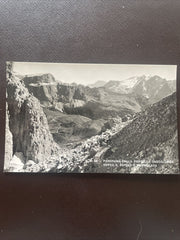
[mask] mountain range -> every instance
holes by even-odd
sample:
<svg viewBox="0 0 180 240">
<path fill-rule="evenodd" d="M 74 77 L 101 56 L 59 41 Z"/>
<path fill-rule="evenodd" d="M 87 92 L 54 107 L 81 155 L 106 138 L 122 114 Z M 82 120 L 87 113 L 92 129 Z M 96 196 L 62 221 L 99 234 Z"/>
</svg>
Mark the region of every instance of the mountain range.
<svg viewBox="0 0 180 240">
<path fill-rule="evenodd" d="M 82 85 L 72 84 L 68 84 L 56 81 L 52 74 L 43 74 L 38 76 L 25 76 L 22 80 L 25 85 L 34 96 L 38 98 L 43 105 L 48 106 L 55 105 L 55 103 L 60 106 L 70 107 L 74 108 L 83 106 L 88 102 L 96 102 L 105 105 L 109 103 L 113 106 L 118 105 L 113 103 L 115 102 L 122 106 L 124 101 L 126 104 L 125 108 L 132 109 L 133 105 L 137 103 L 141 106 L 142 104 L 136 101 L 135 97 L 144 99 L 148 103 L 154 103 L 176 91 L 176 80 L 167 80 L 158 76 L 146 76 L 144 75 L 136 77 L 132 77 L 122 81 L 118 81 L 110 80 L 109 82 L 99 81 L 94 84 L 91 84 L 91 87 Z M 127 106 L 128 102 L 125 97 L 129 97 L 129 104 L 132 107 Z M 134 104 L 130 101 L 134 101 Z M 114 97 L 116 98 L 114 102 Z"/>
<path fill-rule="evenodd" d="M 175 80 L 169 81 L 165 79 L 155 75 L 156 76 L 148 76 L 142 75 L 144 76 L 132 77 L 131 78 L 121 81 L 110 81 L 104 85 L 104 88 L 110 91 L 115 92 L 122 94 L 128 94 L 132 93 L 136 95 L 142 96 L 148 99 L 150 103 L 154 103 L 165 97 L 169 95 L 176 90 L 176 82 Z"/>
<path fill-rule="evenodd" d="M 18 171 L 46 171 L 101 172 L 139 172 L 144 173 L 150 170 L 143 167 L 122 168 L 116 167 L 112 169 L 107 168 L 102 165 L 102 159 L 106 160 L 110 159 L 141 160 L 146 159 L 148 160 L 157 159 L 165 162 L 170 159 L 174 161 L 170 168 L 166 168 L 162 163 L 155 169 L 151 168 L 150 173 L 176 173 L 178 168 L 176 105 L 176 85 L 174 80 L 169 81 L 158 76 L 142 76 L 134 77 L 121 81 L 114 81 L 104 82 L 99 85 L 90 86 L 86 86 L 75 84 L 67 84 L 62 82 L 56 81 L 52 74 L 48 74 L 19 76 L 12 72 L 12 67 L 8 64 L 7 73 L 7 97 L 6 138 L 7 142 L 5 151 L 7 160 L 5 166 L 6 171 L 17 170 L 16 163 L 22 162 L 18 167 Z"/>
<path fill-rule="evenodd" d="M 121 94 L 132 94 L 145 97 L 152 103 L 156 102 L 170 94 L 176 90 L 176 80 L 166 80 L 166 79 L 156 75 L 154 76 L 149 75 L 149 76 L 144 75 L 132 77 L 121 81 L 111 80 L 107 82 L 103 81 L 98 81 L 95 83 L 88 86 L 81 85 L 75 84 L 68 84 L 56 81 L 52 74 L 41 74 L 43 75 L 32 76 L 32 75 L 28 76 L 28 75 L 23 78 L 24 84 L 25 82 L 26 87 L 30 88 L 31 92 L 32 92 L 39 97 L 42 102 L 49 99 L 46 98 L 49 98 L 48 93 L 52 95 L 58 101 L 64 102 L 69 102 L 74 99 L 81 100 L 97 100 L 103 90 L 106 92 L 111 92 Z M 57 99 L 57 93 L 61 98 Z M 61 99 L 63 95 L 65 99 Z M 49 101 L 53 101 L 50 97 Z M 36 88 L 40 91 L 38 93 Z"/>
<path fill-rule="evenodd" d="M 57 142 L 71 141 L 73 139 L 78 139 L 73 136 L 75 135 L 85 138 L 95 134 L 99 134 L 104 129 L 104 125 L 110 118 L 119 116 L 123 118 L 131 118 L 135 113 L 139 112 L 150 104 L 158 101 L 174 92 L 176 87 L 175 85 L 175 81 L 168 81 L 158 76 L 144 76 L 133 77 L 122 81 L 96 82 L 96 87 L 73 84 L 67 84 L 62 82 L 56 81 L 52 74 L 35 75 L 26 76 L 21 80 L 29 91 L 32 94 L 40 101 L 48 120 L 51 131 Z M 68 124 L 64 125 L 64 120 L 65 118 Z"/>
</svg>

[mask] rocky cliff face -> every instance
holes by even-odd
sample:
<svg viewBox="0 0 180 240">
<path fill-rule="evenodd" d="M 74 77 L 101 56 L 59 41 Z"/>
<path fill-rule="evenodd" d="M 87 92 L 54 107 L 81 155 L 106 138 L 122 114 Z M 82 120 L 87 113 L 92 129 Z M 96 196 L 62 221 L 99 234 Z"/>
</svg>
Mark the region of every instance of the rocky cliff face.
<svg viewBox="0 0 180 240">
<path fill-rule="evenodd" d="M 87 100 L 84 92 L 85 88 L 84 86 L 74 84 L 74 85 L 60 83 L 56 81 L 55 81 L 54 77 L 50 74 L 42 74 L 44 75 L 34 76 L 27 76 L 22 79 L 25 85 L 28 89 L 30 93 L 34 95 L 40 102 L 44 107 L 53 107 L 58 110 L 63 111 L 64 107 L 65 106 L 66 106 L 74 108 L 79 107 L 84 105 L 86 100 Z"/>
<path fill-rule="evenodd" d="M 41 74 L 43 75 L 31 76 L 27 76 L 22 79 L 23 82 L 25 86 L 29 91 L 32 94 L 39 100 L 42 105 L 47 106 L 51 106 L 55 100 L 56 102 L 57 100 L 57 83 L 55 80 L 55 79 L 52 74 Z"/>
<path fill-rule="evenodd" d="M 31 95 L 28 90 L 23 84 L 23 82 L 12 74 L 12 68 L 10 62 L 7 66 L 7 101 L 9 113 L 9 128 L 12 134 L 13 138 L 13 154 L 22 153 L 24 160 L 25 165 L 29 160 L 40 165 L 43 169 L 43 164 L 48 164 L 48 161 L 60 150 L 54 141 L 50 132 L 49 129 L 46 117 L 43 111 L 37 98 Z M 8 162 L 9 157 L 6 157 L 6 162 Z M 7 119 L 7 129 L 8 127 L 8 117 Z M 8 143 L 7 146 L 11 146 Z"/>
<path fill-rule="evenodd" d="M 30 85 L 31 84 L 37 84 L 54 83 L 56 82 L 54 76 L 52 74 L 48 73 L 47 74 L 33 75 L 28 75 L 23 78 L 23 80 L 26 86 Z"/>
<path fill-rule="evenodd" d="M 9 114 L 8 107 L 6 104 L 6 122 L 5 139 L 5 156 L 4 171 L 8 171 L 8 170 L 10 167 L 10 161 L 12 160 L 13 152 L 13 141 L 12 134 L 9 128 Z"/>
</svg>

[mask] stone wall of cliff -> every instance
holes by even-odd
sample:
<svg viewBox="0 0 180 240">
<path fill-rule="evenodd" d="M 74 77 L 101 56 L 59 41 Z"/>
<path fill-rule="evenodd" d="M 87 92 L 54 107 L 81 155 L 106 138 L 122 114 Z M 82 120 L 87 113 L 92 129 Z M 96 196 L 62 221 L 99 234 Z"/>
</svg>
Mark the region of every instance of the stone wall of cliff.
<svg viewBox="0 0 180 240">
<path fill-rule="evenodd" d="M 51 160 L 52 157 L 58 153 L 59 148 L 54 141 L 52 136 L 50 132 L 46 117 L 41 107 L 39 100 L 30 94 L 28 90 L 20 79 L 14 76 L 12 72 L 12 67 L 11 63 L 7 63 L 7 100 L 9 115 L 9 122 L 8 119 L 8 115 L 6 121 L 7 125 L 7 129 L 6 134 L 9 136 L 5 138 L 10 142 L 6 145 L 10 147 L 11 143 L 9 129 L 12 134 L 13 138 L 13 154 L 20 152 L 24 155 L 25 164 L 30 160 L 38 164 L 46 163 Z M 10 157 L 10 152 L 9 155 L 6 155 L 6 163 L 8 164 Z"/>
<path fill-rule="evenodd" d="M 13 154 L 13 141 L 12 134 L 9 128 L 9 115 L 8 106 L 6 103 L 6 121 L 5 138 L 5 158 L 4 167 L 4 171 L 7 171 L 8 170 L 10 166 L 10 162 L 12 158 Z"/>
</svg>

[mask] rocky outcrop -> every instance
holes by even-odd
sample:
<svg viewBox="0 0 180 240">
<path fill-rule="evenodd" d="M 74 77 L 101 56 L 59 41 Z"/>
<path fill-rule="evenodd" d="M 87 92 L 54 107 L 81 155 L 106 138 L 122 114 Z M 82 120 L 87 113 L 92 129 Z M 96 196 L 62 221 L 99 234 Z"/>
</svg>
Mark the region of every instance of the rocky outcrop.
<svg viewBox="0 0 180 240">
<path fill-rule="evenodd" d="M 42 74 L 44 75 L 32 76 L 27 76 L 23 78 L 23 81 L 25 85 L 28 89 L 30 93 L 34 95 L 40 102 L 44 107 L 53 107 L 57 110 L 63 111 L 64 107 L 63 106 L 65 105 L 69 107 L 74 108 L 82 106 L 85 104 L 86 98 L 84 91 L 85 87 L 80 85 L 72 84 L 73 85 L 68 84 L 64 84 L 56 81 L 52 75 L 50 74 Z"/>
<path fill-rule="evenodd" d="M 12 134 L 9 128 L 9 115 L 8 106 L 6 103 L 6 122 L 5 139 L 5 158 L 4 167 L 4 171 L 7 171 L 10 167 L 10 161 L 12 160 L 13 152 L 13 141 Z"/>
<path fill-rule="evenodd" d="M 27 86 L 31 84 L 42 84 L 49 83 L 51 84 L 56 82 L 54 76 L 52 74 L 48 73 L 47 74 L 33 75 L 28 75 L 23 78 L 23 80 L 25 84 L 25 86 Z"/>
<path fill-rule="evenodd" d="M 31 95 L 28 90 L 19 79 L 12 74 L 12 68 L 10 62 L 7 66 L 7 99 L 9 114 L 9 128 L 12 134 L 13 138 L 13 154 L 22 153 L 24 158 L 25 164 L 30 160 L 38 164 L 43 168 L 44 163 L 48 164 L 48 163 L 57 153 L 58 155 L 59 148 L 53 139 L 49 129 L 46 117 L 43 111 L 37 98 Z M 7 163 L 9 158 L 5 158 Z M 7 121 L 7 129 L 8 127 L 8 119 Z M 11 146 L 8 143 L 7 146 Z"/>
<path fill-rule="evenodd" d="M 40 102 L 42 105 L 48 107 L 54 105 L 57 101 L 57 84 L 46 84 L 40 85 L 38 84 L 34 85 L 36 84 L 32 85 L 29 85 L 28 88 L 29 92 L 35 96 Z"/>
<path fill-rule="evenodd" d="M 58 101 L 65 102 L 63 103 L 68 103 L 72 101 L 74 99 L 85 101 L 86 101 L 86 97 L 84 91 L 84 86 L 79 85 L 75 86 L 77 85 L 62 84 L 58 84 Z"/>
<path fill-rule="evenodd" d="M 55 80 L 55 79 L 52 74 L 41 74 L 43 75 L 31 76 L 27 76 L 22 79 L 23 82 L 25 86 L 29 91 L 32 94 L 39 100 L 42 105 L 47 106 L 51 106 L 55 100 L 56 102 L 57 100 L 57 83 Z"/>
</svg>

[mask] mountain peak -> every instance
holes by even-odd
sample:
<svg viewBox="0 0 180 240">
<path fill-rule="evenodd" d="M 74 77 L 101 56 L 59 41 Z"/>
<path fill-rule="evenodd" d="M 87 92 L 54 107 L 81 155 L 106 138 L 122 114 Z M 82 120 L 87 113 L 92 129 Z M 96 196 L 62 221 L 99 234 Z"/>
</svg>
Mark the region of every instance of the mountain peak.
<svg viewBox="0 0 180 240">
<path fill-rule="evenodd" d="M 109 91 L 120 94 L 133 94 L 147 98 L 150 102 L 154 103 L 171 94 L 175 91 L 176 91 L 176 86 L 175 81 L 168 81 L 164 78 L 161 77 L 157 75 L 143 75 L 139 76 L 134 76 L 124 80 L 120 81 L 115 80 L 111 80 L 103 86 L 108 91 Z"/>
<path fill-rule="evenodd" d="M 56 81 L 54 77 L 51 73 L 47 73 L 45 74 L 29 75 L 25 75 L 24 79 L 22 80 L 26 83 L 25 84 L 27 83 L 28 84 L 36 84 L 51 83 L 55 83 Z"/>
<path fill-rule="evenodd" d="M 88 85 L 90 88 L 95 88 L 102 87 L 108 82 L 101 80 L 96 81 L 95 83 Z"/>
</svg>

